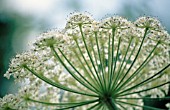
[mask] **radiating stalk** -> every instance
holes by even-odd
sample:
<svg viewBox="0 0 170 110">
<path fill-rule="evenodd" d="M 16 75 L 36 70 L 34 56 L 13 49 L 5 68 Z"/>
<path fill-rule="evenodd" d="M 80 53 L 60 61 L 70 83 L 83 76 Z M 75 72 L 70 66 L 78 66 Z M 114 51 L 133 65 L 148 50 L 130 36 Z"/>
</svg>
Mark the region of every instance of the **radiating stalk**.
<svg viewBox="0 0 170 110">
<path fill-rule="evenodd" d="M 101 103 L 99 101 L 98 103 L 88 108 L 87 110 L 92 110 L 97 107 L 100 107 L 101 105 Z"/>
<path fill-rule="evenodd" d="M 97 59 L 97 53 L 96 53 L 94 48 L 95 44 L 94 46 L 93 42 L 92 38 L 93 40 L 92 36 L 93 37 L 92 35 L 90 41 L 92 50 L 94 57 L 94 58 L 96 65 L 98 65 L 97 61 L 98 57 Z M 98 70 L 99 72 L 99 68 L 98 66 Z"/>
<path fill-rule="evenodd" d="M 33 74 L 40 79 L 49 84 L 52 86 L 62 89 L 66 91 L 78 94 L 89 96 L 94 97 L 98 97 L 98 95 L 91 94 L 87 93 L 85 93 L 72 89 L 65 86 L 52 81 L 49 79 L 45 77 L 40 74 L 36 73 L 35 71 L 31 69 L 27 66 L 25 64 L 24 68 L 31 72 Z"/>
<path fill-rule="evenodd" d="M 37 103 L 44 104 L 48 106 L 57 106 L 55 107 L 60 106 L 58 107 L 65 106 L 63 107 L 70 106 L 68 107 L 73 106 L 79 105 L 80 106 L 81 106 L 85 104 L 96 102 L 98 101 L 98 99 L 94 100 L 90 100 L 84 101 L 80 102 L 82 101 L 76 102 L 68 102 L 70 103 L 65 102 L 61 103 L 63 102 L 55 103 L 47 102 L 39 100 L 31 99 L 33 98 L 28 98 L 28 102 L 29 101 Z"/>
<path fill-rule="evenodd" d="M 135 47 L 132 50 L 128 58 L 128 60 L 126 61 L 125 65 L 122 70 L 120 70 L 120 75 L 119 75 L 120 76 L 119 79 L 120 79 L 120 81 L 118 80 L 120 82 L 116 83 L 116 86 L 113 89 L 112 91 L 116 91 L 116 90 L 122 82 L 122 80 L 123 78 L 121 78 L 121 75 L 123 77 L 125 74 L 123 74 L 128 63 L 126 62 L 130 60 L 135 50 L 137 45 L 135 45 Z M 124 63 L 124 62 L 123 62 Z M 121 78 L 121 79 L 120 79 Z"/>
<path fill-rule="evenodd" d="M 125 98 L 127 97 L 121 98 L 117 97 L 116 99 L 118 100 L 121 99 L 134 100 L 144 99 L 157 100 L 170 100 L 170 96 L 168 97 L 159 97 L 155 98 L 149 97 L 145 97 L 135 98 L 131 97 L 133 98 Z"/>
<path fill-rule="evenodd" d="M 92 50 L 94 57 L 96 65 L 98 65 L 97 60 L 97 55 L 99 55 L 95 52 L 94 47 L 94 45 L 92 40 L 90 40 Z M 99 71 L 99 65 L 98 67 L 98 73 Z M 91 35 L 91 37 L 92 37 L 92 36 Z"/>
<path fill-rule="evenodd" d="M 110 88 L 110 78 L 111 66 L 111 62 L 110 58 L 111 60 L 110 47 L 110 42 L 111 36 L 109 35 L 108 49 L 108 74 L 107 72 L 108 76 L 107 74 L 108 78 L 107 76 L 108 80 L 107 82 L 108 86 L 107 84 L 107 90 L 111 89 Z"/>
<path fill-rule="evenodd" d="M 97 100 L 87 101 L 80 103 L 78 103 L 75 105 L 67 107 L 63 107 L 58 109 L 53 109 L 56 110 L 64 110 L 78 107 L 85 105 L 91 104 L 97 102 L 98 102 L 98 98 Z"/>
<path fill-rule="evenodd" d="M 114 57 L 114 42 L 115 32 L 115 28 L 112 28 L 112 49 L 111 53 L 112 51 L 111 55 L 111 59 L 109 60 L 111 60 L 111 64 L 110 68 L 111 68 L 109 75 L 109 80 L 108 85 L 109 83 L 109 88 L 108 88 L 110 91 L 112 79 L 113 73 L 113 67 L 114 61 L 113 63 Z"/>
<path fill-rule="evenodd" d="M 118 45 L 117 49 L 116 58 L 114 63 L 114 67 L 113 71 L 114 77 L 112 76 L 111 88 L 110 88 L 109 92 L 113 91 L 112 90 L 112 88 L 115 88 L 113 86 L 115 85 L 113 84 L 115 81 L 115 79 L 117 75 L 115 72 L 116 66 L 117 61 L 118 57 L 119 50 L 121 41 L 121 37 L 119 37 Z"/>
<path fill-rule="evenodd" d="M 81 64 L 81 65 L 83 69 L 86 74 L 86 75 L 94 85 L 93 85 L 96 90 L 101 93 L 100 89 L 98 89 L 97 90 L 97 86 L 99 88 L 99 86 L 96 82 L 95 80 L 94 82 L 94 78 L 93 80 L 90 74 L 84 65 L 81 59 L 75 49 L 73 49 L 73 51 Z M 89 83 L 90 83 L 90 82 L 89 81 Z"/>
<path fill-rule="evenodd" d="M 144 34 L 143 38 L 137 53 L 132 63 L 123 77 L 120 82 L 119 85 L 120 87 L 120 83 L 123 83 L 123 81 L 133 66 L 137 59 L 139 54 L 144 42 L 145 38 L 147 34 L 148 28 L 146 28 Z"/>
<path fill-rule="evenodd" d="M 158 88 L 167 84 L 170 84 L 170 81 L 159 85 L 158 85 L 154 87 L 149 88 L 142 90 L 134 92 L 124 94 L 122 93 L 127 92 L 131 89 L 128 89 L 124 91 L 117 94 L 115 95 L 119 96 L 124 96 L 128 95 L 135 94 L 148 91 L 153 89 Z M 121 95 L 121 94 L 122 94 L 123 95 Z"/>
<path fill-rule="evenodd" d="M 104 88 L 103 84 L 102 83 L 101 79 L 97 71 L 92 58 L 87 46 L 84 35 L 82 29 L 82 25 L 79 25 L 79 27 L 82 37 L 86 50 L 91 62 L 94 69 L 96 73 L 98 79 L 101 85 L 101 88 L 104 92 L 105 91 Z"/>
<path fill-rule="evenodd" d="M 116 101 L 123 104 L 139 107 L 142 108 L 146 108 L 150 110 L 164 110 L 162 109 L 161 109 L 149 106 L 143 105 L 143 106 L 136 104 L 126 102 L 120 101 Z"/>
<path fill-rule="evenodd" d="M 101 94 L 100 91 L 96 87 L 94 87 L 94 85 L 91 84 L 87 79 L 86 80 L 84 76 L 82 76 L 82 74 L 71 63 L 60 49 L 59 50 L 62 55 L 70 65 L 74 69 L 84 81 L 87 82 L 91 87 L 89 87 L 88 85 L 86 85 L 86 83 L 83 82 L 82 80 L 80 80 L 79 78 L 75 80 L 78 80 L 80 83 L 82 83 L 82 85 L 83 85 L 90 90 L 96 93 Z M 75 77 L 76 75 L 73 74 L 74 75 L 73 77 Z M 91 87 L 93 87 L 91 88 Z M 93 88 L 93 89 L 92 89 Z M 95 89 L 95 90 L 94 90 Z"/>
<path fill-rule="evenodd" d="M 126 86 L 130 80 L 134 78 L 138 73 L 140 73 L 139 69 L 140 71 L 142 67 L 143 68 L 144 68 L 146 63 L 147 63 L 148 60 L 151 56 L 157 47 L 160 42 L 158 42 L 154 47 L 147 57 L 143 62 L 136 70 L 125 82 L 121 84 L 119 88 L 117 89 L 118 91 L 123 87 L 121 86 Z"/>
<path fill-rule="evenodd" d="M 126 58 L 128 52 L 133 38 L 132 36 L 129 42 L 128 46 L 123 59 L 120 66 L 116 77 L 113 85 L 112 89 L 111 89 L 113 93 L 113 90 L 117 83 L 122 73 L 120 72 L 122 68 Z"/>
<path fill-rule="evenodd" d="M 104 72 L 103 64 L 100 52 L 98 39 L 97 32 L 95 32 L 95 38 L 97 46 L 98 53 L 99 61 L 100 59 L 101 68 L 103 76 L 102 78 L 100 76 L 101 80 L 103 78 L 103 83 L 104 93 L 106 90 L 106 82 L 104 76 L 105 73 Z"/>
<path fill-rule="evenodd" d="M 65 64 L 61 59 L 57 52 L 55 50 L 53 46 L 50 47 L 51 49 L 54 53 L 54 54 L 56 57 L 65 68 L 72 76 L 74 79 L 75 79 L 81 84 L 85 87 L 94 92 L 95 93 L 97 92 L 95 91 L 85 83 L 78 77 L 75 75 L 76 74 L 72 72 Z M 69 61 L 65 56 L 60 49 L 59 50 L 62 54 L 62 55 L 67 61 L 76 72 L 87 82 L 89 83 L 78 71 Z M 91 85 L 91 84 L 90 83 L 90 85 Z"/>
<path fill-rule="evenodd" d="M 129 88 L 119 93 L 119 94 L 122 93 L 129 91 L 142 85 L 146 83 L 150 80 L 154 78 L 155 77 L 160 74 L 170 66 L 170 64 L 169 64 L 166 66 L 161 70 L 157 73 L 153 75 L 147 79 L 137 84 L 136 85 Z"/>
<path fill-rule="evenodd" d="M 84 60 L 86 64 L 89 69 L 89 70 L 91 73 L 94 79 L 98 85 L 98 87 L 102 88 L 101 87 L 101 85 L 99 80 L 97 79 L 92 70 L 84 56 L 78 43 L 76 39 L 74 39 L 78 48 L 80 53 L 83 58 L 83 60 Z"/>
<path fill-rule="evenodd" d="M 154 55 L 152 56 L 151 57 L 139 70 L 138 72 L 137 70 L 137 73 L 141 73 L 139 72 L 151 61 L 149 60 L 153 60 L 151 59 L 155 56 Z M 141 79 L 141 76 L 139 76 L 135 78 L 136 79 L 130 82 L 129 80 L 128 85 L 133 85 L 133 83 L 136 83 L 134 82 L 139 80 L 140 77 Z M 121 90 L 123 90 L 128 86 L 122 86 Z M 153 79 L 147 82 L 148 83 L 152 81 L 157 79 Z"/>
<path fill-rule="evenodd" d="M 127 110 L 127 108 L 126 108 L 121 104 L 116 102 L 116 104 L 120 106 L 122 109 L 120 110 L 124 109 L 122 110 Z"/>
</svg>

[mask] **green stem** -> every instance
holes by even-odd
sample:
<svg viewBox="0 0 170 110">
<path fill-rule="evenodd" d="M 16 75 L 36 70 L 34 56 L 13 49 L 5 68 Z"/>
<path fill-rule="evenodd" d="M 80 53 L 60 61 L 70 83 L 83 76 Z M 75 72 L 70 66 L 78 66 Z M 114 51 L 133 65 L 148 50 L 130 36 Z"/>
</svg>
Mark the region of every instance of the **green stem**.
<svg viewBox="0 0 170 110">
<path fill-rule="evenodd" d="M 126 77 L 129 72 L 133 66 L 137 59 L 143 44 L 146 36 L 147 34 L 148 28 L 146 28 L 144 34 L 143 38 L 137 53 L 132 63 L 123 77 L 118 85 L 120 85 L 117 87 L 122 86 L 119 84 L 124 82 L 123 81 Z"/>
<path fill-rule="evenodd" d="M 151 57 L 139 70 L 138 72 L 137 70 L 137 74 L 140 73 L 143 68 L 151 61 L 154 56 L 155 55 L 151 56 Z M 135 81 L 139 81 L 139 78 L 141 78 L 141 75 L 138 76 L 134 79 L 136 80 L 130 81 L 129 80 L 128 85 L 132 85 L 137 82 Z M 123 90 L 128 87 L 126 86 L 122 86 L 121 90 Z M 156 80 L 157 79 L 153 79 L 147 82 L 148 83 L 152 81 Z"/>
<path fill-rule="evenodd" d="M 85 62 L 87 66 L 93 77 L 98 85 L 98 87 L 101 87 L 99 80 L 97 79 L 92 70 L 84 56 L 78 43 L 77 39 L 74 39 L 79 50 L 81 55 L 83 58 L 83 59 Z"/>
<path fill-rule="evenodd" d="M 108 73 L 108 78 L 109 80 L 107 82 L 108 86 L 107 84 L 107 90 L 111 89 L 110 88 L 110 75 L 111 71 L 110 73 L 111 69 L 111 64 L 110 60 L 111 62 L 110 58 L 111 60 L 110 51 L 110 43 L 111 35 L 109 35 L 108 49 L 108 71 L 107 75 Z"/>
<path fill-rule="evenodd" d="M 105 102 L 106 105 L 109 110 L 118 110 L 117 105 L 116 107 L 115 103 L 111 97 L 110 97 L 106 99 Z"/>
<path fill-rule="evenodd" d="M 66 57 L 63 52 L 60 49 L 59 50 L 62 55 L 71 66 L 75 70 L 84 81 L 87 82 L 91 87 L 89 87 L 88 85 L 86 85 L 86 83 L 83 82 L 80 78 L 78 78 L 74 73 L 71 73 L 69 72 L 77 81 L 80 82 L 82 85 L 84 85 L 85 87 L 94 92 L 94 93 L 102 94 L 99 92 L 98 89 L 92 85 L 84 76 L 82 76 L 82 74 L 71 63 Z M 91 88 L 91 87 L 93 87 Z M 94 88 L 92 89 L 92 88 Z M 94 90 L 94 89 L 96 89 Z M 56 52 L 56 51 L 55 52 Z M 57 53 L 56 53 L 57 54 Z"/>
<path fill-rule="evenodd" d="M 103 88 L 104 86 L 104 91 L 106 91 L 106 85 L 105 87 L 106 83 L 104 76 L 105 73 L 104 72 L 103 64 L 100 53 L 99 44 L 97 34 L 97 32 L 95 32 L 95 38 L 97 46 L 98 54 L 101 66 L 102 73 L 103 75 L 103 80 L 104 84 Z"/>
<path fill-rule="evenodd" d="M 121 37 L 119 37 L 118 45 L 117 50 L 116 59 L 115 60 L 114 67 L 113 71 L 114 77 L 112 75 L 112 79 L 113 79 L 111 83 L 111 89 L 108 91 L 111 92 L 112 90 L 113 87 L 114 89 L 115 79 L 116 78 L 118 74 L 115 73 L 116 65 L 118 57 L 119 50 L 121 41 Z"/>
<path fill-rule="evenodd" d="M 100 107 L 101 105 L 101 103 L 99 101 L 98 103 L 94 105 L 87 109 L 88 110 L 92 110 L 97 107 Z M 97 110 L 97 109 L 96 108 L 96 110 Z"/>
<path fill-rule="evenodd" d="M 83 41 L 88 55 L 92 64 L 93 67 L 95 71 L 100 84 L 102 88 L 101 88 L 104 92 L 104 88 L 102 87 L 104 87 L 102 83 L 98 73 L 95 66 L 92 58 L 86 43 L 84 35 L 82 29 L 82 25 L 79 25 L 79 27 Z"/>
<path fill-rule="evenodd" d="M 98 65 L 97 60 L 97 53 L 95 52 L 93 40 L 93 36 L 90 36 L 90 42 L 93 53 L 96 65 Z M 99 67 L 98 70 L 99 72 Z"/>
<path fill-rule="evenodd" d="M 99 88 L 98 90 L 99 86 L 94 80 L 91 76 L 90 72 L 88 72 L 88 71 L 84 65 L 80 57 L 79 56 L 79 55 L 75 49 L 73 49 L 74 52 L 76 56 L 81 64 L 82 68 L 83 69 L 85 74 L 88 78 L 90 81 L 89 82 L 91 86 L 92 84 L 92 87 L 96 89 L 96 92 L 97 90 L 100 94 L 101 93 L 100 89 Z M 93 84 L 94 84 L 95 85 L 93 85 Z"/>
<path fill-rule="evenodd" d="M 170 80 L 169 82 L 164 83 L 157 86 L 146 89 L 139 91 L 130 93 L 122 94 L 123 93 L 130 90 L 131 88 L 126 90 L 126 91 L 121 92 L 115 95 L 120 96 L 124 96 L 128 95 L 135 94 L 147 91 L 157 88 L 158 88 L 167 84 L 170 84 Z M 123 95 L 120 95 L 121 94 Z"/>
<path fill-rule="evenodd" d="M 98 99 L 94 100 L 85 101 L 79 102 L 75 102 L 65 103 L 67 102 L 63 103 L 59 102 L 61 103 L 54 103 L 37 100 L 33 100 L 35 99 L 28 98 L 28 101 L 39 103 L 51 106 L 60 106 L 58 107 L 65 106 L 63 107 L 70 106 L 68 107 L 73 106 L 79 105 L 80 106 L 81 106 L 85 104 L 96 102 L 98 101 Z"/>
<path fill-rule="evenodd" d="M 128 109 L 121 104 L 116 102 L 116 104 L 120 106 L 122 109 L 120 110 L 126 110 Z"/>
<path fill-rule="evenodd" d="M 113 68 L 114 60 L 113 62 L 114 58 L 114 40 L 115 32 L 115 28 L 112 28 L 112 47 L 111 60 L 111 64 L 110 68 L 111 68 L 109 75 L 110 75 L 109 78 L 110 76 L 109 80 L 109 84 L 108 82 L 109 85 L 109 89 L 108 87 L 109 91 L 111 89 L 111 85 L 113 73 Z"/>
<path fill-rule="evenodd" d="M 97 92 L 95 91 L 85 83 L 83 82 L 85 81 L 83 81 L 78 77 L 75 75 L 76 74 L 72 72 L 65 64 L 61 59 L 58 54 L 55 50 L 53 46 L 50 47 L 51 49 L 54 53 L 54 54 L 56 57 L 65 68 L 72 76 L 74 79 L 75 79 L 81 84 L 85 87 L 94 92 L 95 93 Z M 69 61 L 60 49 L 58 50 L 60 51 L 62 55 L 67 61 L 76 72 L 88 83 L 89 83 L 78 71 Z M 91 84 L 90 85 L 93 87 Z"/>
<path fill-rule="evenodd" d="M 107 75 L 106 68 L 107 64 L 105 56 L 106 55 L 105 50 L 104 43 L 102 41 L 101 45 L 102 49 L 102 61 L 103 65 L 102 63 L 103 67 L 102 65 L 103 70 L 103 74 L 102 74 L 104 81 L 104 85 L 106 92 L 107 90 L 107 82 L 106 84 L 107 80 L 106 75 Z"/>
<path fill-rule="evenodd" d="M 147 61 L 150 61 L 152 59 L 148 60 L 151 56 L 152 54 L 155 50 L 160 42 L 158 42 L 154 47 L 150 53 L 140 66 L 136 69 L 134 73 L 123 83 L 121 85 L 117 90 L 119 91 L 123 86 L 125 87 L 131 79 L 133 79 L 139 72 L 140 74 L 141 68 L 143 68 L 147 65 L 144 65 L 148 63 Z"/>
<path fill-rule="evenodd" d="M 29 68 L 29 67 L 25 65 L 24 68 L 31 72 L 33 74 L 40 79 L 49 84 L 52 86 L 62 89 L 66 91 L 79 94 L 93 97 L 98 97 L 98 95 L 96 95 L 85 93 L 71 89 L 72 88 L 67 88 L 67 87 L 58 83 L 54 82 L 49 79 L 45 77 L 40 74 L 38 74 L 33 70 Z"/>
<path fill-rule="evenodd" d="M 124 66 L 122 70 L 121 69 L 119 73 L 120 73 L 119 77 L 120 76 L 119 78 L 121 78 L 120 81 L 118 80 L 120 82 L 116 83 L 117 85 L 115 87 L 115 89 L 114 87 L 112 91 L 115 91 L 119 86 L 122 82 L 122 80 L 121 76 L 122 76 L 126 75 L 124 73 L 126 67 L 128 63 L 127 61 L 128 61 L 131 59 L 132 55 L 133 54 L 135 50 L 137 45 L 135 45 L 135 46 L 132 50 L 128 58 L 128 60 L 126 61 Z M 124 62 L 123 63 L 124 65 Z M 123 65 L 122 64 L 122 66 L 123 66 Z"/>
<path fill-rule="evenodd" d="M 119 94 L 122 93 L 126 92 L 133 89 L 138 87 L 146 83 L 150 80 L 152 79 L 161 73 L 165 70 L 170 66 L 170 64 L 169 64 L 166 66 L 161 70 L 157 73 L 153 75 L 147 79 L 137 84 L 136 85 L 129 88 L 119 93 Z"/>
<path fill-rule="evenodd" d="M 144 99 L 157 100 L 170 100 L 170 96 L 166 97 L 159 97 L 157 98 L 147 97 L 135 98 L 131 97 L 133 98 L 129 98 L 123 97 L 125 98 L 119 98 L 119 97 L 115 99 L 121 99 L 134 100 Z"/>
<path fill-rule="evenodd" d="M 114 82 L 113 87 L 111 90 L 113 91 L 113 90 L 117 83 L 122 73 L 120 72 L 122 68 L 126 58 L 128 52 L 133 38 L 132 36 L 131 38 L 128 45 L 127 49 L 125 53 L 125 55 L 123 59 L 123 61 L 122 61 L 120 66 L 116 77 Z"/>
<path fill-rule="evenodd" d="M 136 104 L 134 104 L 126 102 L 121 101 L 117 101 L 117 102 L 128 105 L 135 106 L 142 108 L 146 108 L 150 110 L 164 110 L 162 109 L 161 109 L 149 106 L 143 105 L 143 106 Z"/>
<path fill-rule="evenodd" d="M 75 105 L 67 107 L 65 107 L 58 109 L 54 109 L 57 110 L 63 110 L 73 108 L 79 107 L 85 105 L 86 105 L 100 101 L 98 99 L 96 100 L 89 101 L 78 103 Z"/>
<path fill-rule="evenodd" d="M 98 65 L 97 60 L 97 52 L 95 52 L 93 41 L 93 37 L 92 35 L 90 41 L 93 53 L 96 65 Z M 99 72 L 99 65 L 97 69 L 98 69 Z M 94 33 L 95 33 L 95 32 L 94 31 Z"/>
</svg>

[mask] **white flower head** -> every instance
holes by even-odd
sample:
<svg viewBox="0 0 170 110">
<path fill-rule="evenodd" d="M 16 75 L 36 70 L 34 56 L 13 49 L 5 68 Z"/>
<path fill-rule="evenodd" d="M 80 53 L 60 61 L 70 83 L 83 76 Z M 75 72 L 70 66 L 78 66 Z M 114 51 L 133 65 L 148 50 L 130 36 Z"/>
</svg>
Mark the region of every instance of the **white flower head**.
<svg viewBox="0 0 170 110">
<path fill-rule="evenodd" d="M 20 99 L 17 95 L 9 94 L 7 95 L 6 95 L 2 98 L 0 98 L 0 109 L 3 110 L 7 110 L 12 109 L 21 110 L 25 108 L 24 105 L 23 107 L 21 103 L 20 105 L 21 101 Z"/>
<path fill-rule="evenodd" d="M 112 16 L 114 17 L 110 17 L 103 20 L 102 21 L 100 25 L 101 28 L 108 29 L 125 29 L 130 28 L 131 24 L 131 22 L 124 18 L 119 16 Z"/>
<path fill-rule="evenodd" d="M 67 35 L 66 37 L 63 33 L 56 30 L 54 30 L 41 34 L 34 44 L 36 50 L 48 48 L 48 47 L 53 46 L 58 48 L 62 48 L 64 44 L 64 43 L 66 40 L 64 39 L 67 39 Z"/>
<path fill-rule="evenodd" d="M 36 56 L 30 51 L 26 52 L 25 52 L 21 54 L 17 54 L 11 61 L 8 71 L 4 74 L 4 77 L 7 77 L 9 79 L 12 74 L 13 76 L 16 80 L 17 81 L 23 80 L 28 74 L 29 73 L 26 69 L 25 71 L 25 66 L 27 66 L 31 67 L 35 65 L 36 65 L 37 60 L 37 56 Z"/>
<path fill-rule="evenodd" d="M 149 28 L 151 30 L 159 31 L 164 29 L 162 28 L 164 27 L 162 27 L 160 22 L 155 18 L 151 17 L 147 16 L 149 17 L 142 17 L 138 18 L 135 22 L 135 25 L 140 28 Z"/>
<path fill-rule="evenodd" d="M 93 21 L 92 17 L 88 14 L 86 12 L 85 14 L 79 13 L 72 13 L 68 20 L 65 28 L 68 29 L 73 29 L 81 25 L 85 27 L 91 25 Z"/>
</svg>

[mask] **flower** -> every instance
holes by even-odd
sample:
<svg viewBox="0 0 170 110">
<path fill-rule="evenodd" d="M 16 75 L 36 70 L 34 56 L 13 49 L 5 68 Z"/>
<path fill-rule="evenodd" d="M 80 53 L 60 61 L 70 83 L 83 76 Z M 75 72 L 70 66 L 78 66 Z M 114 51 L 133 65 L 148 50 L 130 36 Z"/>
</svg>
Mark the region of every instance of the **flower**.
<svg viewBox="0 0 170 110">
<path fill-rule="evenodd" d="M 74 29 L 80 25 L 87 26 L 85 25 L 89 26 L 87 25 L 92 24 L 93 20 L 91 16 L 87 13 L 82 14 L 84 13 L 72 13 L 68 20 L 66 25 L 66 29 L 71 29 L 69 28 Z"/>
<path fill-rule="evenodd" d="M 110 17 L 105 19 L 100 22 L 94 20 L 86 14 L 76 13 L 71 16 L 66 25 L 65 29 L 59 32 L 55 30 L 44 33 L 40 37 L 34 44 L 34 48 L 27 53 L 17 55 L 11 62 L 10 67 L 5 76 L 9 78 L 12 74 L 16 79 L 24 79 L 30 81 L 25 86 L 19 90 L 18 95 L 19 99 L 22 99 L 23 105 L 29 108 L 34 107 L 44 109 L 71 109 L 71 108 L 80 110 L 93 109 L 117 110 L 120 109 L 141 109 L 145 108 L 150 109 L 157 109 L 156 107 L 149 105 L 145 105 L 144 100 L 160 99 L 165 101 L 167 98 L 168 90 L 170 82 L 170 72 L 169 74 L 170 59 L 169 52 L 170 50 L 168 41 L 170 38 L 169 34 L 163 29 L 158 20 L 150 17 L 141 17 L 133 23 L 124 18 L 117 16 Z M 11 106 L 10 108 L 16 109 Z"/>
<path fill-rule="evenodd" d="M 4 75 L 4 77 L 7 77 L 9 79 L 11 75 L 16 79 L 14 80 L 20 82 L 20 81 L 25 79 L 25 77 L 30 76 L 30 77 L 34 77 L 31 73 L 30 75 L 28 71 L 25 71 L 25 67 L 26 65 L 29 66 L 35 66 L 36 68 L 37 64 L 37 56 L 34 56 L 36 55 L 32 53 L 28 51 L 29 52 L 23 52 L 22 54 L 18 54 L 12 59 L 8 70 Z"/>
<path fill-rule="evenodd" d="M 155 18 L 149 17 L 150 16 L 146 17 L 140 17 L 137 21 L 136 19 L 135 25 L 140 28 L 149 28 L 151 30 L 159 31 L 164 29 L 162 28 L 164 27 L 162 27 L 160 22 Z"/>
<path fill-rule="evenodd" d="M 26 108 L 20 104 L 21 102 L 20 98 L 16 95 L 10 94 L 7 95 L 2 98 L 0 98 L 0 104 L 1 110 L 14 109 L 21 109 L 19 110 L 23 109 L 22 110 Z"/>
<path fill-rule="evenodd" d="M 52 46 L 52 45 L 56 47 L 61 47 L 59 48 L 63 47 L 64 41 L 65 43 L 65 37 L 64 39 L 65 36 L 61 33 L 63 32 L 59 32 L 55 30 L 51 31 L 41 34 L 38 39 L 37 39 L 33 45 L 35 46 L 35 50 L 38 49 L 44 49 L 44 48 Z"/>
<path fill-rule="evenodd" d="M 112 16 L 114 17 L 110 17 L 105 19 L 101 22 L 101 28 L 108 29 L 114 29 L 112 28 L 117 29 L 115 28 L 119 29 L 123 29 L 130 28 L 131 24 L 131 22 L 124 18 L 119 16 Z"/>
</svg>

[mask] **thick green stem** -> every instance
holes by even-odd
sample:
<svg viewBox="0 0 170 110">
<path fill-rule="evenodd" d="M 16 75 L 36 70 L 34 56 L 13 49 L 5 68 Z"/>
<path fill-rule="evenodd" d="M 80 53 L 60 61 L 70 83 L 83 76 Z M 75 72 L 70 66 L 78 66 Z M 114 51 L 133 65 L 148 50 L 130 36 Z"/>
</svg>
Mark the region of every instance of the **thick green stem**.
<svg viewBox="0 0 170 110">
<path fill-rule="evenodd" d="M 113 101 L 112 97 L 110 97 L 106 99 L 105 103 L 109 110 L 118 110 L 117 106 L 116 106 L 114 101 Z"/>
</svg>

